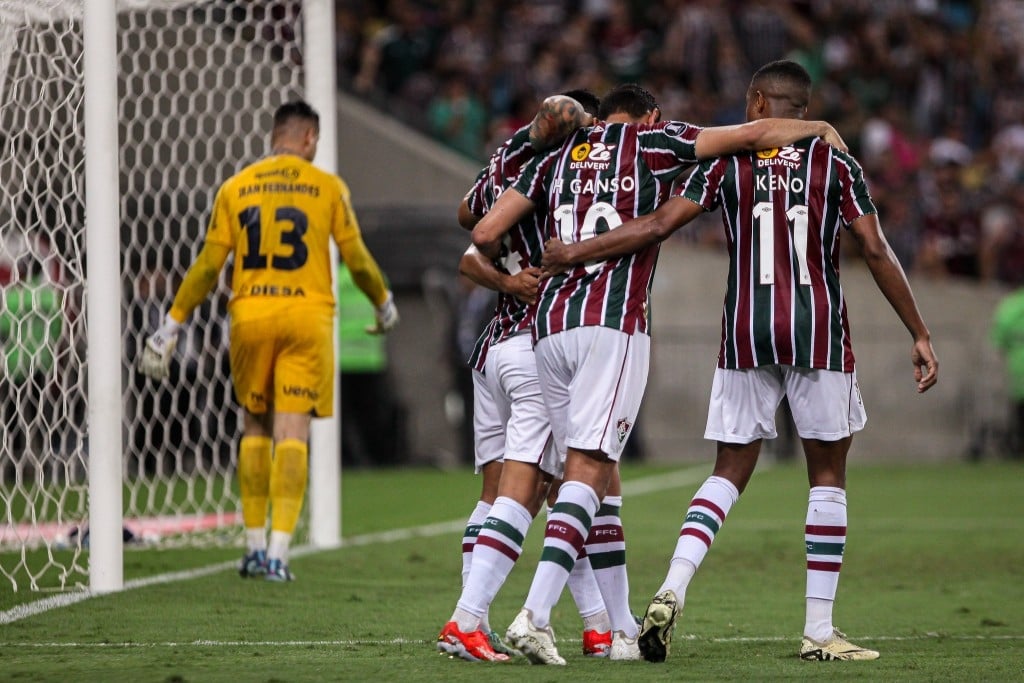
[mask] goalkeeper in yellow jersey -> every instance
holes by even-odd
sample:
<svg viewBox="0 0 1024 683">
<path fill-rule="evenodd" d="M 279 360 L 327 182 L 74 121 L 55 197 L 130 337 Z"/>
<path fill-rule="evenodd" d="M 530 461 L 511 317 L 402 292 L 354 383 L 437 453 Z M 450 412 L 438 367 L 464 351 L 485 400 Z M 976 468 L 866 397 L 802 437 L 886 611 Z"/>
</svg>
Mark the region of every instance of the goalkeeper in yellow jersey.
<svg viewBox="0 0 1024 683">
<path fill-rule="evenodd" d="M 333 318 L 335 309 L 328 243 L 333 238 L 355 282 L 376 308 L 376 324 L 366 330 L 370 334 L 384 334 L 396 325 L 400 316 L 377 264 L 363 242 L 345 181 L 312 165 L 319 137 L 319 114 L 305 102 L 296 101 L 282 105 L 275 111 L 271 141 L 271 155 L 242 169 L 219 188 L 202 250 L 188 271 L 159 330 L 147 338 L 140 363 L 142 373 L 160 379 L 166 377 L 180 326 L 213 289 L 225 262 L 234 251 L 230 316 L 230 363 L 235 395 L 245 410 L 244 431 L 238 454 L 238 475 L 248 549 L 238 570 L 243 577 L 262 576 L 271 581 L 293 580 L 288 564 L 288 548 L 303 502 L 308 477 L 308 440 L 311 417 L 331 416 L 333 407 Z M 271 534 L 267 543 L 266 523 L 269 501 Z"/>
</svg>

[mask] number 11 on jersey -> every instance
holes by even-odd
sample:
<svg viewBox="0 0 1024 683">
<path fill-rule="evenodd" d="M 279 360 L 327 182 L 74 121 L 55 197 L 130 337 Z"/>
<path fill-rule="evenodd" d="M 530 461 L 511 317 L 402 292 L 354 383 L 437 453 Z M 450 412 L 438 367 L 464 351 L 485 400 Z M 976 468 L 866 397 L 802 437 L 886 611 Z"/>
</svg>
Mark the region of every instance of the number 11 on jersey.
<svg viewBox="0 0 1024 683">
<path fill-rule="evenodd" d="M 754 206 L 753 213 L 758 222 L 760 254 L 759 285 L 774 285 L 774 204 L 770 202 L 760 202 Z M 795 255 L 798 263 L 799 277 L 799 285 L 810 285 L 811 281 L 807 262 L 808 222 L 808 210 L 806 205 L 794 205 L 785 214 L 791 225 Z"/>
</svg>

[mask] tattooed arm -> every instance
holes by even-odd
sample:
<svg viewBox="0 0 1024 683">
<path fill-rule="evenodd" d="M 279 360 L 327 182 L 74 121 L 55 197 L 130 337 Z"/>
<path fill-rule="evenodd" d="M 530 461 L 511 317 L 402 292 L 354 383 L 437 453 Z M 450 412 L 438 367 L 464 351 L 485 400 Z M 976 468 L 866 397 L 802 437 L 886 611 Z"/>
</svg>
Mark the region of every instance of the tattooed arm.
<svg viewBox="0 0 1024 683">
<path fill-rule="evenodd" d="M 695 148 L 698 159 L 706 159 L 731 154 L 742 151 L 756 151 L 787 145 L 803 138 L 820 136 L 827 142 L 845 152 L 848 148 L 840 135 L 831 125 L 824 121 L 811 121 L 792 118 L 763 118 L 736 125 L 710 127 L 702 129 L 696 140 Z"/>
<path fill-rule="evenodd" d="M 593 117 L 585 111 L 582 105 L 573 98 L 563 95 L 553 95 L 545 99 L 530 126 L 529 137 L 531 145 L 538 151 L 552 148 L 563 141 L 570 134 L 578 128 L 592 124 Z"/>
</svg>

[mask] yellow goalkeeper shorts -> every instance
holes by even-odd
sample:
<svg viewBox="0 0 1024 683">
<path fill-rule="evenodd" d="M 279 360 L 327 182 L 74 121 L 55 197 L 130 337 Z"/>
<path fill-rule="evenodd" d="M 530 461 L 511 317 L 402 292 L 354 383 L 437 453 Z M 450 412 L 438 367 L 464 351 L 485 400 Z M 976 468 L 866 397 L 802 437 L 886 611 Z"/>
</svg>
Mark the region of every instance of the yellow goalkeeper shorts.
<svg viewBox="0 0 1024 683">
<path fill-rule="evenodd" d="M 293 304 L 286 308 L 276 307 L 272 315 L 268 315 L 266 309 L 254 311 L 252 306 L 236 306 L 232 311 L 230 334 L 230 364 L 235 393 L 238 401 L 249 412 L 257 415 L 272 411 L 280 413 L 311 413 L 316 417 L 330 416 L 333 411 L 333 380 L 334 366 L 333 331 L 333 310 L 328 306 L 297 306 Z"/>
</svg>

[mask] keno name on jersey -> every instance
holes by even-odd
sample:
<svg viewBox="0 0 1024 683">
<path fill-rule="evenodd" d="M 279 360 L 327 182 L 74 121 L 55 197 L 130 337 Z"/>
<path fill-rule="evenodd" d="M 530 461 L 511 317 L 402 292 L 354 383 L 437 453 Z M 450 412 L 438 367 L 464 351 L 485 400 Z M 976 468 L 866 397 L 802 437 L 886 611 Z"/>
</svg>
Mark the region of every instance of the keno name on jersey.
<svg viewBox="0 0 1024 683">
<path fill-rule="evenodd" d="M 796 193 L 803 193 L 805 186 L 805 181 L 799 177 L 791 177 L 771 174 L 773 175 L 757 175 L 755 179 L 756 189 L 762 191 L 782 191 L 787 192 L 792 191 Z"/>
</svg>

